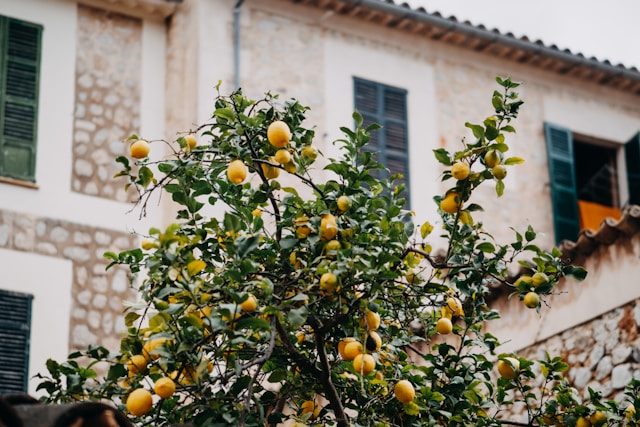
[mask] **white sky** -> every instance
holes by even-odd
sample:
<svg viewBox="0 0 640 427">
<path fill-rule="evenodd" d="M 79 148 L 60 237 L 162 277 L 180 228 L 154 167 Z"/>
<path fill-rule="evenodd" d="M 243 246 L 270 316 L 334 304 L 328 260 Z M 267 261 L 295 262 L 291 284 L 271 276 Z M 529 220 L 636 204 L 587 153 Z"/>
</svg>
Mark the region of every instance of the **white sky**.
<svg viewBox="0 0 640 427">
<path fill-rule="evenodd" d="M 422 6 L 429 12 L 440 12 L 445 18 L 454 15 L 460 21 L 468 20 L 475 25 L 483 24 L 489 29 L 498 28 L 502 33 L 512 32 L 516 37 L 527 36 L 533 41 L 540 39 L 547 45 L 555 44 L 560 49 L 569 48 L 574 54 L 579 52 L 588 57 L 594 56 L 601 61 L 607 59 L 615 65 L 621 63 L 626 66 L 640 68 L 640 0 L 533 0 L 395 0 L 398 5 L 406 1 L 414 7 Z"/>
</svg>

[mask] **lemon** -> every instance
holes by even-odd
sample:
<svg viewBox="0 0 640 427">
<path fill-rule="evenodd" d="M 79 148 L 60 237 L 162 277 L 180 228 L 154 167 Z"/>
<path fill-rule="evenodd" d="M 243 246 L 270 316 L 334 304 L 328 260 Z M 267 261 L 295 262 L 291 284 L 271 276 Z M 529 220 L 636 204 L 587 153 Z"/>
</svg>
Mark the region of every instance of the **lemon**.
<svg viewBox="0 0 640 427">
<path fill-rule="evenodd" d="M 519 361 L 515 358 L 509 357 L 502 360 L 502 359 L 498 361 L 497 366 L 498 371 L 501 376 L 506 379 L 514 379 L 516 375 L 517 370 L 519 370 Z M 511 362 L 511 364 L 508 363 Z"/>
<path fill-rule="evenodd" d="M 348 210 L 351 206 L 352 204 L 351 200 L 348 196 L 344 195 L 341 195 L 337 200 L 337 205 L 339 210 L 343 212 Z"/>
<path fill-rule="evenodd" d="M 318 153 L 317 149 L 313 146 L 311 145 L 307 145 L 309 146 L 305 146 L 301 151 L 301 154 L 305 157 L 312 159 L 314 159 L 317 157 Z"/>
<path fill-rule="evenodd" d="M 445 212 L 451 214 L 455 214 L 458 210 L 462 208 L 462 202 L 460 194 L 454 191 L 450 191 L 452 192 L 447 193 L 445 197 L 441 199 L 440 208 Z"/>
<path fill-rule="evenodd" d="M 505 178 L 507 174 L 507 170 L 505 166 L 503 165 L 496 165 L 491 169 L 492 173 L 496 179 L 501 180 Z"/>
<path fill-rule="evenodd" d="M 131 357 L 127 365 L 129 373 L 134 375 L 145 371 L 147 366 L 147 360 L 145 356 L 141 354 L 135 355 Z"/>
<path fill-rule="evenodd" d="M 197 140 L 195 135 L 190 133 L 191 134 L 188 134 L 183 137 L 188 146 L 192 149 L 196 147 L 197 145 Z"/>
<path fill-rule="evenodd" d="M 130 145 L 130 155 L 134 158 L 139 159 L 147 157 L 150 151 L 150 146 L 148 142 L 144 140 L 140 139 L 141 140 L 137 140 Z"/>
<path fill-rule="evenodd" d="M 532 286 L 536 287 L 544 283 L 550 282 L 549 281 L 549 277 L 544 273 L 540 272 L 536 272 L 531 278 Z"/>
<path fill-rule="evenodd" d="M 447 317 L 442 317 L 437 321 L 436 325 L 436 329 L 438 333 L 445 335 L 451 333 L 453 329 L 453 327 L 451 319 Z"/>
<path fill-rule="evenodd" d="M 354 340 L 348 342 L 344 345 L 342 354 L 343 360 L 348 361 L 353 360 L 357 355 L 362 354 L 363 350 L 363 345 L 358 341 Z"/>
<path fill-rule="evenodd" d="M 277 148 L 283 148 L 289 143 L 291 136 L 291 132 L 289 126 L 284 122 L 279 120 L 271 123 L 267 130 L 267 138 L 271 145 Z"/>
<path fill-rule="evenodd" d="M 487 167 L 491 169 L 498 165 L 501 161 L 499 153 L 495 150 L 489 150 L 484 156 L 485 163 Z"/>
<path fill-rule="evenodd" d="M 319 416 L 320 408 L 313 400 L 310 400 L 303 402 L 300 407 L 301 409 L 301 415 L 308 414 L 312 414 L 309 418 L 310 420 L 314 420 Z"/>
<path fill-rule="evenodd" d="M 126 407 L 129 413 L 135 416 L 140 416 L 144 415 L 150 411 L 153 403 L 152 395 L 148 390 L 141 388 L 131 391 L 127 398 L 126 403 Z"/>
<path fill-rule="evenodd" d="M 240 304 L 240 306 L 244 312 L 254 312 L 257 308 L 257 301 L 256 297 L 252 294 L 249 294 L 248 298 Z"/>
<path fill-rule="evenodd" d="M 450 313 L 450 315 L 445 317 L 461 316 L 464 315 L 464 310 L 463 310 L 461 301 L 458 298 L 454 297 L 449 297 L 446 301 L 445 307 Z"/>
<path fill-rule="evenodd" d="M 537 293 L 533 292 L 528 292 L 525 296 L 523 300 L 524 305 L 528 308 L 532 309 L 537 308 L 540 304 L 540 299 Z"/>
<path fill-rule="evenodd" d="M 365 320 L 366 326 L 369 331 L 374 331 L 378 329 L 380 325 L 381 322 L 380 315 L 376 312 L 369 310 L 367 310 L 365 314 Z"/>
<path fill-rule="evenodd" d="M 605 423 L 607 419 L 607 416 L 601 411 L 596 410 L 590 415 L 589 420 L 591 424 L 595 427 L 598 427 Z"/>
<path fill-rule="evenodd" d="M 340 355 L 344 360 L 345 358 L 345 348 L 348 343 L 357 341 L 356 340 L 356 339 L 352 337 L 347 337 L 343 339 L 338 343 L 338 351 Z"/>
<path fill-rule="evenodd" d="M 176 386 L 173 380 L 167 377 L 162 377 L 157 380 L 154 385 L 154 390 L 155 394 L 164 399 L 171 397 L 174 393 L 176 389 Z"/>
<path fill-rule="evenodd" d="M 280 169 L 278 167 L 268 164 L 262 163 L 261 166 L 262 170 L 264 174 L 267 179 L 273 179 L 278 177 L 280 173 Z M 268 157 L 270 158 L 268 159 L 270 163 L 274 163 L 276 158 L 272 157 Z"/>
<path fill-rule="evenodd" d="M 464 162 L 460 161 L 454 163 L 451 169 L 451 173 L 454 178 L 458 180 L 463 180 L 467 178 L 469 176 L 470 172 L 470 168 L 468 164 Z"/>
<path fill-rule="evenodd" d="M 227 176 L 230 181 L 235 184 L 240 184 L 246 179 L 247 175 L 247 169 L 246 165 L 241 160 L 237 159 L 232 161 L 231 161 L 228 167 L 227 172 Z"/>
<path fill-rule="evenodd" d="M 161 345 L 169 341 L 169 338 L 155 338 L 157 339 L 152 339 L 146 342 L 143 346 L 142 354 L 147 362 L 152 359 L 156 359 L 160 357 L 158 354 L 154 354 L 154 351 Z"/>
<path fill-rule="evenodd" d="M 375 368 L 376 363 L 374 357 L 370 354 L 359 354 L 354 357 L 353 362 L 353 367 L 356 372 L 361 374 L 366 375 L 372 372 Z"/>
<path fill-rule="evenodd" d="M 280 164 L 285 165 L 291 162 L 292 157 L 290 152 L 286 149 L 279 149 L 275 154 L 274 158 L 276 162 Z"/>
<path fill-rule="evenodd" d="M 394 390 L 394 395 L 399 402 L 404 403 L 408 403 L 412 401 L 415 397 L 415 390 L 411 382 L 407 380 L 401 380 L 396 383 Z"/>
<path fill-rule="evenodd" d="M 367 336 L 365 343 L 365 345 L 368 351 L 379 351 L 382 345 L 382 340 L 379 334 L 378 333 L 374 331 L 370 331 Z"/>
<path fill-rule="evenodd" d="M 335 217 L 331 214 L 325 214 L 321 216 L 320 231 L 320 235 L 323 240 L 331 240 L 338 234 L 338 229 Z"/>
<path fill-rule="evenodd" d="M 332 273 L 328 272 L 321 275 L 320 282 L 320 288 L 322 292 L 327 294 L 331 294 L 335 292 L 337 288 L 337 277 Z"/>
</svg>

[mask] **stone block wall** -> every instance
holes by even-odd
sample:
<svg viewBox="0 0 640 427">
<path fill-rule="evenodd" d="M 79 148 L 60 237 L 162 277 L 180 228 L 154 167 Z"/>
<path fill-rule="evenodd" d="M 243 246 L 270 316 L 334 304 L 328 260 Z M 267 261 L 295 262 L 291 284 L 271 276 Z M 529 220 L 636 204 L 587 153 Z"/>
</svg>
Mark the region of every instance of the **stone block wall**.
<svg viewBox="0 0 640 427">
<path fill-rule="evenodd" d="M 118 190 L 120 184 L 111 179 L 117 170 L 116 157 L 127 153 L 127 145 L 123 142 L 130 134 L 139 132 L 142 54 L 142 20 L 82 5 L 78 5 L 78 24 L 76 62 L 75 112 L 73 131 L 73 151 L 72 190 L 84 194 L 122 201 L 126 200 L 128 194 Z"/>
<path fill-rule="evenodd" d="M 70 351 L 84 349 L 90 344 L 100 344 L 112 349 L 118 349 L 121 333 L 126 331 L 123 320 L 123 300 L 134 300 L 135 292 L 129 284 L 129 279 L 126 269 L 117 267 L 105 272 L 107 261 L 102 255 L 107 251 L 119 251 L 134 248 L 137 241 L 136 236 L 55 219 L 35 216 L 0 209 L 0 248 L 71 260 L 73 268 L 73 280 L 71 296 L 70 333 L 69 341 Z M 52 283 L 57 279 L 53 276 Z"/>
<path fill-rule="evenodd" d="M 518 352 L 519 355 L 534 359 L 544 359 L 546 350 L 552 357 L 560 355 L 570 366 L 565 376 L 573 386 L 581 392 L 584 397 L 588 397 L 588 387 L 601 392 L 604 398 L 613 399 L 621 399 L 625 387 L 632 378 L 640 378 L 640 336 L 638 332 L 640 327 L 640 301 L 635 301 L 613 310 L 586 323 L 582 324 Z"/>
</svg>

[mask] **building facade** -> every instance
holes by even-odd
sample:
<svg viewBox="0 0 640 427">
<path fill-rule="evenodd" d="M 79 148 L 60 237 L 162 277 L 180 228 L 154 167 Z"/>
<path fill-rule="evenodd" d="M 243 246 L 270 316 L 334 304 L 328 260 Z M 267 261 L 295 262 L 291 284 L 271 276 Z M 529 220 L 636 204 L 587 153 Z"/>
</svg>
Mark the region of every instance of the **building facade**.
<svg viewBox="0 0 640 427">
<path fill-rule="evenodd" d="M 432 196 L 445 191 L 432 150 L 439 147 L 456 148 L 471 135 L 464 122 L 480 122 L 492 113 L 490 94 L 497 88 L 494 77 L 507 75 L 524 83 L 519 90 L 525 102 L 509 143 L 514 154 L 527 160 L 508 172 L 505 195 L 496 202 L 493 190 L 487 187 L 474 196 L 487 210 L 477 217 L 500 242 L 511 236 L 508 224 L 524 230 L 530 223 L 540 234 L 538 244 L 546 248 L 561 243 L 566 257 L 592 271 L 585 282 L 562 284 L 567 292 L 554 295 L 540 317 L 500 297 L 494 303 L 504 311 L 505 323 L 496 326 L 496 336 L 508 341 L 503 350 L 536 353 L 539 346 L 575 349 L 562 338 L 577 328 L 611 328 L 616 321 L 637 332 L 640 316 L 636 303 L 640 293 L 632 278 L 640 272 L 637 212 L 640 159 L 640 71 L 455 20 L 381 0 L 182 0 L 26 0 L 0 4 L 1 22 L 24 22 L 39 34 L 36 80 L 37 113 L 31 139 L 27 138 L 25 152 L 7 150 L 23 136 L 3 133 L 0 179 L 0 266 L 10 274 L 0 282 L 0 289 L 31 295 L 31 374 L 40 371 L 46 357 L 64 358 L 68 350 L 96 343 L 114 346 L 123 327 L 119 320 L 122 300 L 134 297 L 124 270 L 104 271 L 103 251 L 130 248 L 151 224 L 162 224 L 171 215 L 167 207 L 140 221 L 136 212 L 127 215 L 132 195 L 122 191 L 123 184 L 113 180 L 114 158 L 127 152 L 122 140 L 134 132 L 148 139 L 172 138 L 209 118 L 218 80 L 226 93 L 240 87 L 252 98 L 268 90 L 311 106 L 308 123 L 316 126 L 317 144 L 328 158 L 338 153 L 331 142 L 340 138 L 339 126 L 351 126 L 351 112 L 357 107 L 367 120 L 385 124 L 372 148 L 393 172 L 402 173 L 409 188 L 409 202 L 418 223 L 439 221 Z M 602 357 L 576 355 L 569 378 L 580 383 L 612 381 L 617 364 L 633 374 L 639 360 L 637 339 L 631 332 L 622 351 L 604 343 Z M 11 50 L 4 46 L 4 63 L 11 63 Z M 612 369 L 596 368 L 608 356 Z M 49 326 L 51 318 L 60 320 L 54 334 Z M 514 338 L 514 320 L 521 330 Z"/>
</svg>

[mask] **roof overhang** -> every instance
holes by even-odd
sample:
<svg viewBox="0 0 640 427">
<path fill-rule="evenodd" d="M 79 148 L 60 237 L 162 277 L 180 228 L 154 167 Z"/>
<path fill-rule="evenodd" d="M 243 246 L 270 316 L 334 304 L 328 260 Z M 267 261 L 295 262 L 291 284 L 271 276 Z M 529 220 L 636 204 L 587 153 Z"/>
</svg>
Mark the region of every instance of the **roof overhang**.
<svg viewBox="0 0 640 427">
<path fill-rule="evenodd" d="M 183 0 L 78 0 L 79 3 L 114 11 L 141 18 L 147 18 L 164 19 L 174 13 L 178 4 Z"/>
<path fill-rule="evenodd" d="M 453 17 L 446 18 L 438 13 L 429 13 L 423 8 L 413 9 L 406 4 L 399 5 L 390 0 L 290 0 L 296 3 L 312 6 L 363 21 L 460 47 L 558 74 L 640 95 L 640 72 L 634 67 L 628 68 L 620 64 L 614 65 L 607 60 L 601 61 L 594 57 L 588 58 L 579 53 L 574 53 L 567 49 L 562 50 L 553 45 L 547 46 L 541 41 L 532 42 L 526 37 L 518 38 L 510 33 L 502 33 L 496 29 L 490 30 L 481 25 L 476 26 L 467 21 L 462 22 Z"/>
</svg>

